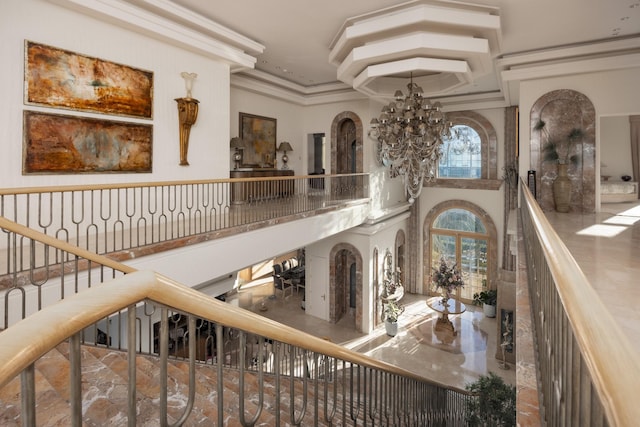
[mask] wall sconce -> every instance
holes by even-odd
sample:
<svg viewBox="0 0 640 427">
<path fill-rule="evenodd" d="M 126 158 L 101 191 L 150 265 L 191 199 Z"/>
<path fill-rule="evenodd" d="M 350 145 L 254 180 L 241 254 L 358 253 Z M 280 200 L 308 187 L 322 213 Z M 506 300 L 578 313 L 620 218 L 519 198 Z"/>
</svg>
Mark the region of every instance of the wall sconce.
<svg viewBox="0 0 640 427">
<path fill-rule="evenodd" d="M 230 142 L 230 147 L 236 150 L 234 151 L 233 155 L 233 159 L 235 163 L 234 169 L 238 169 L 239 163 L 242 159 L 242 154 L 239 150 L 239 148 L 243 147 L 244 142 L 241 138 L 237 137 L 233 137 Z"/>
<path fill-rule="evenodd" d="M 198 77 L 196 73 L 181 72 L 181 76 L 185 81 L 185 85 L 187 94 L 185 98 L 178 98 L 174 100 L 178 103 L 180 134 L 180 161 L 179 165 L 183 166 L 188 165 L 187 157 L 190 131 L 191 127 L 196 121 L 198 113 L 198 106 L 199 100 L 192 98 L 192 93 L 193 81 Z"/>
<path fill-rule="evenodd" d="M 283 165 L 281 169 L 284 170 L 288 169 L 288 165 L 287 164 L 288 160 L 287 151 L 293 151 L 292 147 L 291 147 L 290 143 L 285 141 L 286 142 L 281 142 L 277 150 L 278 151 L 283 152 L 282 161 L 283 161 Z"/>
</svg>

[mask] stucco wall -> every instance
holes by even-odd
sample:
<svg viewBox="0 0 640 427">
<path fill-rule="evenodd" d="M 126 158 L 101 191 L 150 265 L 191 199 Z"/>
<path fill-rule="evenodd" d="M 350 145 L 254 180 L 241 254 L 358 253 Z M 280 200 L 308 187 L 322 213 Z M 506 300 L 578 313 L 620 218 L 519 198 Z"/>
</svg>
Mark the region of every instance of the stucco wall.
<svg viewBox="0 0 640 427">
<path fill-rule="evenodd" d="M 22 175 L 22 116 L 25 109 L 61 114 L 75 114 L 103 119 L 149 123 L 153 124 L 153 172 L 149 174 L 87 174 L 82 176 L 82 183 L 125 182 L 196 179 L 228 177 L 228 156 L 219 153 L 229 153 L 229 66 L 225 64 L 153 39 L 137 33 L 70 10 L 42 0 L 7 0 L 0 3 L 0 53 L 4 63 L 0 70 L 0 138 L 3 148 L 0 158 L 0 181 L 3 187 L 13 187 L 78 184 L 78 177 L 71 175 Z M 140 120 L 123 117 L 23 105 L 24 56 L 24 40 L 45 44 L 90 56 L 154 72 L 153 120 Z M 184 71 L 199 74 L 193 89 L 193 96 L 200 101 L 198 119 L 191 131 L 188 159 L 191 166 L 179 166 L 179 145 L 178 112 L 175 99 L 186 95 L 184 81 L 179 74 Z"/>
</svg>

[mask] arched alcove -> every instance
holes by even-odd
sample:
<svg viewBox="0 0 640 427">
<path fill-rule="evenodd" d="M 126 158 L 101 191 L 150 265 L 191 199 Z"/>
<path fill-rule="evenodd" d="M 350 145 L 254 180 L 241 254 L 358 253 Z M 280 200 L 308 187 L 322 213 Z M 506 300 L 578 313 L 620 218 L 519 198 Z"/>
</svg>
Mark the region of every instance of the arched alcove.
<svg viewBox="0 0 640 427">
<path fill-rule="evenodd" d="M 330 253 L 330 263 L 329 320 L 333 323 L 337 323 L 344 315 L 348 313 L 351 287 L 353 285 L 355 293 L 354 295 L 355 329 L 362 333 L 363 299 L 362 301 L 363 283 L 362 278 L 363 260 L 362 256 L 358 250 L 352 245 L 347 243 L 341 243 L 334 246 Z"/>
<path fill-rule="evenodd" d="M 349 111 L 338 114 L 334 119 L 331 128 L 331 174 L 348 173 L 358 173 L 363 172 L 363 127 L 362 122 L 358 115 Z"/>
<path fill-rule="evenodd" d="M 568 89 L 562 89 L 549 92 L 537 99 L 530 112 L 530 143 L 531 169 L 536 170 L 536 198 L 542 210 L 555 210 L 552 185 L 557 175 L 557 163 L 543 161 L 542 150 L 549 139 L 559 140 L 565 138 L 575 129 L 579 129 L 583 135 L 578 152 L 580 159 L 578 165 L 569 165 L 568 172 L 572 185 L 570 212 L 589 213 L 595 211 L 595 109 L 591 101 L 584 94 Z M 544 132 L 537 130 L 540 121 L 544 122 Z"/>
</svg>

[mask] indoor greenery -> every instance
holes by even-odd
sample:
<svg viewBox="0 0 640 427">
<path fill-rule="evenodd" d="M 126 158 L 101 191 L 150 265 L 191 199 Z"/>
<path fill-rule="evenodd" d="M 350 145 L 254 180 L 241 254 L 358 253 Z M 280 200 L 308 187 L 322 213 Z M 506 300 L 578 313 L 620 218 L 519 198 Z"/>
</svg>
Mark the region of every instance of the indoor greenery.
<svg viewBox="0 0 640 427">
<path fill-rule="evenodd" d="M 404 306 L 400 304 L 395 300 L 389 300 L 384 304 L 383 315 L 383 320 L 393 323 L 397 322 L 400 315 L 404 312 L 405 308 Z"/>
<path fill-rule="evenodd" d="M 555 162 L 561 164 L 570 164 L 577 165 L 580 160 L 580 154 L 573 152 L 573 146 L 581 142 L 584 136 L 583 130 L 578 128 L 573 128 L 565 138 L 556 138 L 551 136 L 546 127 L 546 122 L 542 120 L 538 120 L 533 129 L 540 132 L 547 139 L 542 148 L 543 161 Z"/>
<path fill-rule="evenodd" d="M 481 304 L 493 305 L 495 306 L 497 302 L 497 290 L 493 289 L 489 290 L 485 290 L 480 292 L 473 295 L 473 301 L 475 305 L 483 305 Z"/>
<path fill-rule="evenodd" d="M 502 378 L 490 371 L 487 376 L 482 376 L 472 383 L 467 385 L 465 389 L 475 395 L 467 400 L 465 415 L 468 426 L 516 426 L 516 387 L 505 383 Z"/>
</svg>

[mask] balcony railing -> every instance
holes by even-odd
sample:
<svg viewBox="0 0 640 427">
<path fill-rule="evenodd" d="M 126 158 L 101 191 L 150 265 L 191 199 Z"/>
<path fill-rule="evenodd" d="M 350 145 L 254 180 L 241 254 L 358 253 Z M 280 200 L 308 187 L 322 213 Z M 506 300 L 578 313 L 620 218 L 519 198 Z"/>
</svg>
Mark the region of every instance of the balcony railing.
<svg viewBox="0 0 640 427">
<path fill-rule="evenodd" d="M 69 340 L 69 424 L 81 426 L 84 420 L 82 390 L 87 385 L 82 372 L 81 345 L 126 351 L 128 396 L 125 411 L 129 425 L 135 425 L 140 403 L 136 379 L 137 354 L 149 354 L 160 359 L 160 385 L 157 399 L 159 420 L 139 420 L 166 426 L 173 422 L 179 425 L 191 416 L 195 408 L 196 366 L 210 370 L 210 377 L 216 379 L 215 388 L 207 403 L 217 415 L 210 421 L 222 425 L 232 420 L 246 427 L 274 420 L 275 425 L 464 425 L 465 402 L 473 398 L 466 391 L 438 384 L 404 370 L 350 351 L 342 347 L 216 300 L 152 272 L 136 272 L 131 268 L 7 220 L 0 217 L 0 226 L 10 241 L 23 241 L 28 260 L 36 257 L 31 252 L 52 253 L 62 262 L 56 274 L 42 274 L 36 283 L 15 281 L 4 293 L 4 320 L 0 340 L 0 389 L 20 373 L 21 388 L 19 421 L 26 425 L 37 425 L 36 360 L 65 340 Z M 177 407 L 168 403 L 174 400 L 167 387 L 169 359 L 187 361 L 189 370 L 186 400 Z M 223 384 L 237 381 L 238 386 L 231 390 Z"/>
<path fill-rule="evenodd" d="M 640 407 L 633 399 L 638 390 L 637 379 L 640 375 L 640 356 L 636 353 L 567 249 L 550 225 L 526 185 L 521 182 L 521 220 L 526 257 L 533 330 L 540 381 L 541 415 L 547 426 L 626 426 L 637 425 L 640 418 Z"/>
<path fill-rule="evenodd" d="M 369 174 L 226 179 L 203 181 L 140 183 L 76 186 L 0 189 L 0 216 L 97 254 L 109 254 L 112 259 L 126 259 L 141 248 L 149 249 L 168 241 L 191 238 L 200 235 L 213 235 L 220 237 L 240 231 L 249 226 L 278 218 L 282 221 L 315 212 L 325 212 L 358 200 L 367 200 L 369 196 Z M 36 253 L 34 258 L 30 260 L 24 241 L 20 239 L 11 240 L 7 234 L 0 241 L 0 275 L 28 270 L 31 262 L 45 269 L 49 263 L 60 261 L 55 253 Z"/>
</svg>

